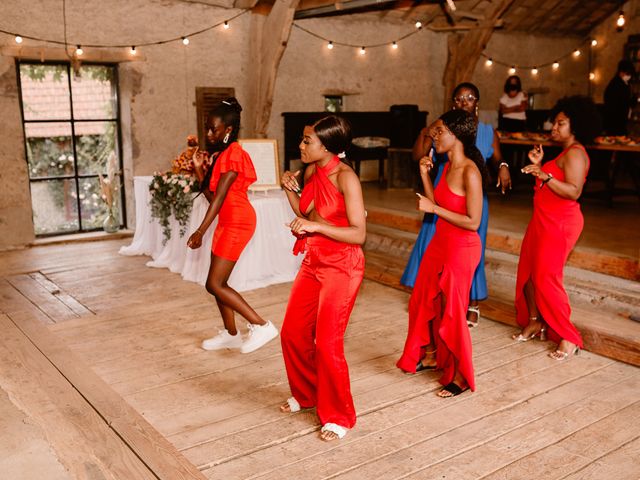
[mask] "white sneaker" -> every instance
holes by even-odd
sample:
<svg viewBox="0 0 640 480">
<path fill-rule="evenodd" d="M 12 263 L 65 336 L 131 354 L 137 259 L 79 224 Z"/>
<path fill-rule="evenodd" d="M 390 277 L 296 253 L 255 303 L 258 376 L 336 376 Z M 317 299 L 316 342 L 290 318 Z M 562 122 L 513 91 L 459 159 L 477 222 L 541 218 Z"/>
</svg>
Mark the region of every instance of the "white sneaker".
<svg viewBox="0 0 640 480">
<path fill-rule="evenodd" d="M 278 330 L 270 321 L 263 325 L 248 324 L 249 332 L 248 336 L 240 348 L 240 353 L 249 353 L 256 350 L 278 336 Z"/>
<path fill-rule="evenodd" d="M 236 335 L 230 335 L 226 329 L 220 330 L 219 334 L 211 338 L 204 340 L 201 345 L 201 348 L 205 350 L 216 350 L 223 349 L 227 348 L 234 349 L 240 348 L 243 344 L 242 337 L 238 332 Z"/>
</svg>

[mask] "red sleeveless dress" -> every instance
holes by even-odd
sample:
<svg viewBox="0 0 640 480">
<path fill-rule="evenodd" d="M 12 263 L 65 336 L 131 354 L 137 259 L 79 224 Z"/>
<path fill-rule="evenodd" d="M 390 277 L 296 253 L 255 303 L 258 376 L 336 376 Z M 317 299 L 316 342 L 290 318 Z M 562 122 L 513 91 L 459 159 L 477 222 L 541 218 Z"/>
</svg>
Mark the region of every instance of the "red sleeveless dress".
<svg viewBox="0 0 640 480">
<path fill-rule="evenodd" d="M 522 243 L 517 274 L 515 303 L 518 323 L 523 328 L 529 323 L 529 314 L 524 294 L 524 286 L 530 278 L 535 289 L 535 302 L 541 316 L 548 327 L 549 338 L 557 343 L 563 339 L 583 348 L 582 337 L 570 320 L 571 310 L 568 297 L 563 285 L 563 268 L 582 231 L 584 222 L 579 203 L 574 200 L 563 198 L 554 193 L 548 186 L 537 180 L 534 189 L 533 212 Z M 567 148 L 555 159 L 543 165 L 542 170 L 561 182 L 565 180 L 564 172 L 557 164 L 557 160 L 567 153 Z M 580 144 L 568 148 L 580 148 L 587 153 Z"/>
<path fill-rule="evenodd" d="M 220 178 L 223 173 L 230 171 L 236 172 L 237 176 L 231 185 L 229 189 L 218 214 L 218 222 L 214 233 L 211 250 L 214 255 L 237 262 L 241 253 L 249 242 L 256 228 L 256 216 L 255 211 L 249 201 L 247 193 L 248 187 L 258 179 L 251 159 L 247 152 L 243 150 L 239 143 L 233 141 L 217 158 L 212 172 L 209 189 L 215 193 Z"/>
<path fill-rule="evenodd" d="M 435 233 L 424 254 L 409 303 L 409 329 L 403 353 L 396 366 L 404 371 L 415 373 L 417 364 L 423 356 L 426 344 L 437 348 L 436 358 L 438 367 L 444 370 L 440 382 L 444 385 L 449 384 L 454 378 L 456 365 L 471 389 L 475 389 L 471 339 L 466 319 L 471 285 L 475 271 L 480 261 L 482 248 L 479 233 L 455 226 L 438 216 Z M 445 209 L 466 215 L 466 197 L 456 194 L 450 190 L 446 177 L 450 164 L 447 163 L 440 181 L 434 191 L 435 203 Z M 430 339 L 428 323 L 433 322 L 434 339 Z M 446 299 L 444 311 L 442 309 L 441 295 Z"/>
<path fill-rule="evenodd" d="M 350 388 L 349 372 L 344 353 L 344 335 L 364 273 L 364 257 L 361 246 L 337 241 L 321 234 L 314 233 L 299 237 L 294 248 L 295 253 L 307 251 L 292 288 L 281 333 L 282 350 L 290 388 L 293 396 L 303 408 L 317 407 L 317 414 L 322 424 L 333 423 L 346 428 L 352 428 L 357 420 Z M 341 163 L 337 156 L 324 167 L 316 165 L 314 174 L 308 179 L 300 198 L 300 211 L 307 214 L 313 200 L 313 209 L 326 221 L 334 225 L 345 227 L 349 226 L 344 197 L 327 176 Z"/>
</svg>

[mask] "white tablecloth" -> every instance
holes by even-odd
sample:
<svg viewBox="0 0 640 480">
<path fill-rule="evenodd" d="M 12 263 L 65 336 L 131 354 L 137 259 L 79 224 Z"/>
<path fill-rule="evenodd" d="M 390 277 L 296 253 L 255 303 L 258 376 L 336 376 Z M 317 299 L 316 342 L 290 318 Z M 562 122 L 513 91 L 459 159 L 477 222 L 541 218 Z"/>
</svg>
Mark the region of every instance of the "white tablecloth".
<svg viewBox="0 0 640 480">
<path fill-rule="evenodd" d="M 293 256 L 292 250 L 295 239 L 285 226 L 294 216 L 283 191 L 274 191 L 249 193 L 249 199 L 256 212 L 257 220 L 256 232 L 238 260 L 229 280 L 229 285 L 240 292 L 294 280 L 303 256 Z M 119 253 L 123 255 L 147 255 L 153 258 L 146 266 L 161 268 L 168 268 L 175 273 L 180 273 L 185 280 L 196 282 L 204 285 L 210 264 L 211 242 L 216 223 L 215 221 L 205 234 L 202 246 L 196 250 L 189 249 L 186 245 L 187 240 L 200 224 L 208 208 L 208 201 L 201 195 L 195 199 L 187 232 L 184 237 L 180 237 L 178 223 L 172 217 L 171 222 L 172 235 L 170 240 L 163 246 L 162 228 L 156 219 L 151 217 L 149 205 L 150 196 L 149 187 L 152 176 L 134 177 L 134 183 L 136 210 L 136 228 L 132 243 L 121 248 Z"/>
</svg>

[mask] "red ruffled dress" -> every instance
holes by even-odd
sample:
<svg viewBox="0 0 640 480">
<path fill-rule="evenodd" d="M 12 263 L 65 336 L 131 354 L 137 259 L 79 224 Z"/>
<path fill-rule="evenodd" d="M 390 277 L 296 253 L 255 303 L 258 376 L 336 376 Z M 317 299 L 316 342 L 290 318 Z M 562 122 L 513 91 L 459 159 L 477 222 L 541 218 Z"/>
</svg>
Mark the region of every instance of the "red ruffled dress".
<svg viewBox="0 0 640 480">
<path fill-rule="evenodd" d="M 557 343 L 563 339 L 583 348 L 582 337 L 570 320 L 571 310 L 568 297 L 563 285 L 563 268 L 582 231 L 584 222 L 579 203 L 576 201 L 560 197 L 551 190 L 548 185 L 544 186 L 538 179 L 534 188 L 533 214 L 528 226 L 522 243 L 517 275 L 515 304 L 518 324 L 524 328 L 529 322 L 529 313 L 524 294 L 524 286 L 530 278 L 534 287 L 536 305 L 542 318 L 547 325 L 549 338 Z M 555 159 L 544 164 L 541 170 L 552 175 L 556 180 L 565 181 L 564 171 L 557 165 L 557 160 L 567 153 L 567 148 Z M 584 148 L 578 144 L 568 148 Z"/>
<path fill-rule="evenodd" d="M 472 344 L 466 317 L 469 301 L 469 295 L 474 273 L 480 261 L 482 250 L 480 238 L 477 232 L 458 227 L 438 216 L 435 234 L 424 254 L 409 303 L 409 329 L 403 353 L 396 365 L 405 372 L 415 373 L 417 365 L 424 355 L 425 346 L 430 345 L 429 349 L 437 348 L 436 357 L 438 367 L 444 371 L 440 381 L 444 386 L 453 381 L 457 367 L 471 389 L 475 390 L 474 372 L 472 358 Z M 435 202 L 438 206 L 454 212 L 467 215 L 466 196 L 458 195 L 450 190 L 446 177 L 450 164 L 447 163 L 441 179 L 434 192 Z M 430 339 L 428 323 L 433 322 L 434 339 Z M 443 311 L 442 306 L 442 294 L 446 300 Z"/>
<path fill-rule="evenodd" d="M 231 185 L 229 189 L 218 214 L 218 222 L 214 235 L 211 249 L 213 254 L 219 257 L 234 261 L 238 260 L 241 253 L 252 237 L 256 227 L 256 216 L 255 211 L 249 201 L 247 193 L 248 187 L 258 179 L 249 154 L 243 150 L 239 143 L 233 141 L 217 158 L 211 175 L 210 190 L 215 193 L 221 174 L 231 171 L 237 172 L 237 176 Z"/>
</svg>

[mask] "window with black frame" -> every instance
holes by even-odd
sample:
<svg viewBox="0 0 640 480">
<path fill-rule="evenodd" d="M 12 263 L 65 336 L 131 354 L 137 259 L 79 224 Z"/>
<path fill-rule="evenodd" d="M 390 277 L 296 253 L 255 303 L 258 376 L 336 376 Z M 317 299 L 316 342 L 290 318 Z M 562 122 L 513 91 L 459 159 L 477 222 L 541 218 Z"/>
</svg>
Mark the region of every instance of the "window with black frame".
<svg viewBox="0 0 640 480">
<path fill-rule="evenodd" d="M 91 231 L 101 229 L 109 212 L 114 213 L 118 224 L 123 225 L 126 219 L 124 208 L 121 171 L 122 167 L 118 97 L 117 65 L 83 64 L 74 70 L 69 63 L 40 63 L 19 61 L 18 67 L 26 156 L 28 164 L 35 235 L 42 236 Z M 109 173 L 112 179 L 113 205 L 107 206 L 100 185 L 99 176 L 106 178 Z"/>
</svg>

